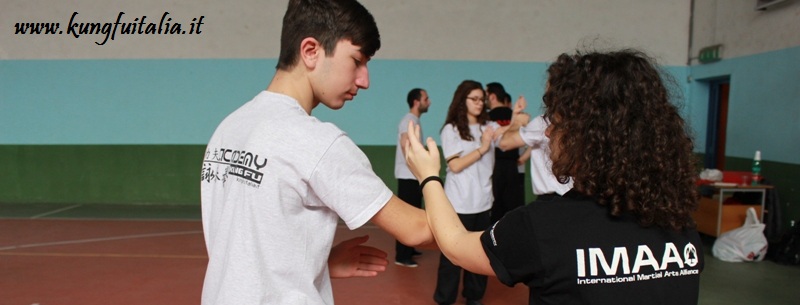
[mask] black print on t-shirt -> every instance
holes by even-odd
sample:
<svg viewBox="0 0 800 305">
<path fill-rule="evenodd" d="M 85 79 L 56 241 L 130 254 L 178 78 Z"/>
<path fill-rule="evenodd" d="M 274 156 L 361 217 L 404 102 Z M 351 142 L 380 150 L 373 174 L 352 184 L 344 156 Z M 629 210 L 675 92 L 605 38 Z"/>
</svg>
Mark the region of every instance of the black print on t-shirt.
<svg viewBox="0 0 800 305">
<path fill-rule="evenodd" d="M 263 172 L 260 170 L 267 165 L 267 158 L 247 151 L 222 148 L 206 150 L 203 167 L 201 174 L 201 180 L 206 182 L 219 181 L 226 182 L 228 175 L 238 177 L 237 181 L 241 182 L 254 187 L 259 187 L 263 177 Z"/>
</svg>

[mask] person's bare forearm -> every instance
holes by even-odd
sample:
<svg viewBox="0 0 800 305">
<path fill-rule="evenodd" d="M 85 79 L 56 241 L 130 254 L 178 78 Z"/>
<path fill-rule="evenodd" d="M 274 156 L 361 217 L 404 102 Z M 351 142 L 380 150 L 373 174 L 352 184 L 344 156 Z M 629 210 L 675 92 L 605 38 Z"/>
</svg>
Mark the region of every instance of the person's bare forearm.
<svg viewBox="0 0 800 305">
<path fill-rule="evenodd" d="M 393 236 L 399 241 L 404 244 L 411 247 L 423 246 L 433 244 L 435 241 L 427 221 L 427 216 L 424 210 L 415 207 L 403 201 L 396 196 L 392 196 L 382 209 L 377 212 L 371 221 L 379 227 Z M 433 248 L 432 245 L 427 247 Z"/>
<path fill-rule="evenodd" d="M 508 151 L 514 149 L 516 149 L 525 145 L 525 143 L 522 139 L 519 133 L 518 127 L 515 131 L 507 130 L 498 141 L 498 148 L 504 151 Z"/>
<path fill-rule="evenodd" d="M 450 253 L 457 248 L 457 237 L 468 232 L 461 222 L 456 212 L 446 196 L 442 185 L 437 182 L 430 182 L 422 189 L 425 199 L 426 205 L 427 219 L 432 232 L 444 254 L 450 258 Z"/>
</svg>

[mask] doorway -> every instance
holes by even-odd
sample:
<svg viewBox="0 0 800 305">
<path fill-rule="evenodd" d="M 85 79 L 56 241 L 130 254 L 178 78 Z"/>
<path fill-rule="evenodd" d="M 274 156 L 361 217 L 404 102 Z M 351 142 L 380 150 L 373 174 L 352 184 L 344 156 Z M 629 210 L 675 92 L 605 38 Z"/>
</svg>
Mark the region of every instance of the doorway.
<svg viewBox="0 0 800 305">
<path fill-rule="evenodd" d="M 709 101 L 708 122 L 706 140 L 706 150 L 704 164 L 706 168 L 712 168 L 724 170 L 725 166 L 725 156 L 728 102 L 730 87 L 730 79 L 726 77 L 720 79 L 716 79 L 708 82 L 709 86 Z"/>
</svg>

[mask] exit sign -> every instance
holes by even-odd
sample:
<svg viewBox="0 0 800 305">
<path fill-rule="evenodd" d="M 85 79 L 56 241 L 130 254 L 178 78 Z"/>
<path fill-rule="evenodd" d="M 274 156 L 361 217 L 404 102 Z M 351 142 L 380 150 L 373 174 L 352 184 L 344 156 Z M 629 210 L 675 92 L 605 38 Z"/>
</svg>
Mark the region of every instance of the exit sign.
<svg viewBox="0 0 800 305">
<path fill-rule="evenodd" d="M 720 43 L 719 45 L 715 45 L 703 48 L 699 52 L 698 59 L 700 63 L 708 63 L 715 62 L 720 60 L 720 50 L 722 46 Z"/>
</svg>

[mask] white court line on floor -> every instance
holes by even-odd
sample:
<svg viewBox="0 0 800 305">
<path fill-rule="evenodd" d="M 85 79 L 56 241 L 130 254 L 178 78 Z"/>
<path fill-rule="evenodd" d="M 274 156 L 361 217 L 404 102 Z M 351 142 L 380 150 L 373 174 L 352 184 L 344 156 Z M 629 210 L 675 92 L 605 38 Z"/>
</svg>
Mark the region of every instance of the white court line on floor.
<svg viewBox="0 0 800 305">
<path fill-rule="evenodd" d="M 76 208 L 81 206 L 83 204 L 77 204 L 75 205 L 66 207 L 47 212 L 32 216 L 31 219 L 35 219 L 46 216 L 58 213 L 64 211 Z"/>
<path fill-rule="evenodd" d="M 88 243 L 93 242 L 107 241 L 153 237 L 172 236 L 177 235 L 198 234 L 202 234 L 202 230 L 195 230 L 193 231 L 182 231 L 158 233 L 145 234 L 127 235 L 111 237 L 87 239 L 52 242 L 17 245 L 8 246 L 4 247 L 0 247 L 0 251 L 27 248 L 48 246 L 72 244 Z"/>
</svg>

